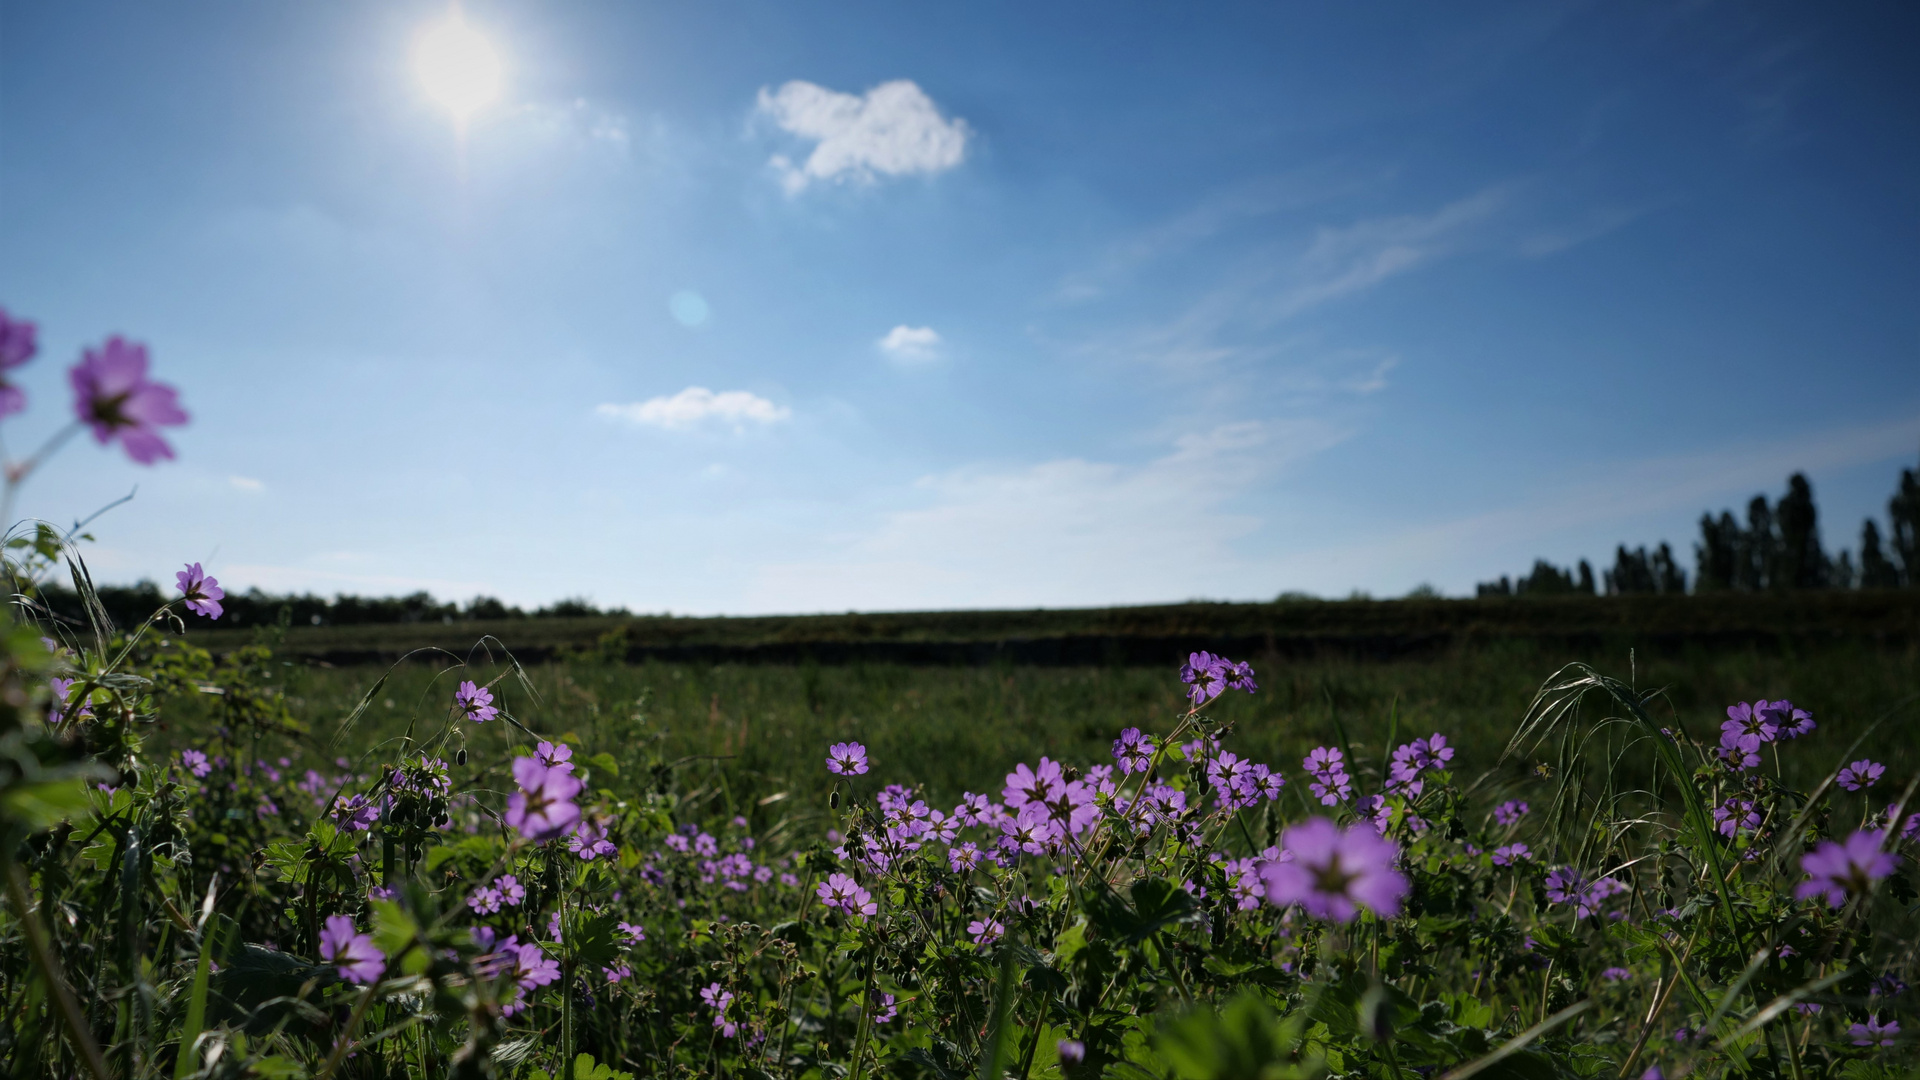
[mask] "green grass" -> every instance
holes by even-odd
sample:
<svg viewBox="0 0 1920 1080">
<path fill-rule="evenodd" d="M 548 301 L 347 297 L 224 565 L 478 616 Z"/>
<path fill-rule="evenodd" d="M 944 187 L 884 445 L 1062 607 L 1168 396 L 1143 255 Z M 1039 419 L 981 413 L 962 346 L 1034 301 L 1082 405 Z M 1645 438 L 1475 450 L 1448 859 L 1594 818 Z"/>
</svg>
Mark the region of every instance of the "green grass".
<svg viewBox="0 0 1920 1080">
<path fill-rule="evenodd" d="M 627 759 L 636 710 L 676 758 L 715 754 L 683 766 L 712 776 L 715 797 L 741 805 L 783 791 L 817 806 L 828 785 L 822 762 L 828 743 L 849 738 L 868 745 L 879 777 L 917 782 L 947 805 L 964 790 L 997 792 L 1010 765 L 1042 754 L 1080 764 L 1107 762 L 1109 742 L 1127 725 L 1164 733 L 1183 704 L 1175 669 L 1137 667 L 939 667 L 884 664 L 804 665 L 573 662 L 529 667 L 530 692 L 508 678 L 494 684 L 508 706 L 532 729 Z M 1712 739 L 1730 702 L 1785 697 L 1812 710 L 1821 728 L 1787 763 L 1789 777 L 1809 788 L 1877 718 L 1888 722 L 1857 754 L 1885 761 L 1897 775 L 1920 771 L 1920 750 L 1912 736 L 1920 716 L 1920 648 L 1837 644 L 1804 646 L 1787 652 L 1689 647 L 1669 654 L 1599 655 L 1541 643 L 1509 642 L 1453 649 L 1441 655 L 1389 663 L 1336 659 L 1293 661 L 1259 657 L 1260 693 L 1223 698 L 1217 714 L 1234 723 L 1237 748 L 1298 778 L 1300 757 L 1314 746 L 1346 738 L 1362 766 L 1380 761 L 1394 726 L 1398 741 L 1440 730 L 1462 749 L 1457 767 L 1467 776 L 1492 768 L 1542 680 L 1567 661 L 1581 660 L 1644 689 L 1668 688 L 1652 712 L 1663 723 L 1676 718 L 1698 737 Z M 397 666 L 354 731 L 337 740 L 340 724 L 385 670 L 377 667 L 325 668 L 288 663 L 285 685 L 294 713 L 313 726 L 310 751 L 353 754 L 404 732 L 410 719 L 438 726 L 460 678 L 492 678 L 508 670 L 498 663 L 463 670 L 412 663 Z M 199 725 L 191 701 L 170 704 L 163 740 L 192 738 Z M 476 754 L 509 737 L 505 724 L 465 729 Z M 1518 779 L 1533 763 L 1510 762 L 1504 775 Z"/>
</svg>

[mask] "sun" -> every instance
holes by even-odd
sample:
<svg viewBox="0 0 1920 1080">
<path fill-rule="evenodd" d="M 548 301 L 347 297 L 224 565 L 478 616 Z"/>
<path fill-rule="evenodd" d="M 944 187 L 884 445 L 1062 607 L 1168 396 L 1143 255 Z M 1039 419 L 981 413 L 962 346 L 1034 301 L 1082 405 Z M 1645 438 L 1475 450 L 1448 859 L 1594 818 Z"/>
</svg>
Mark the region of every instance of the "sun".
<svg viewBox="0 0 1920 1080">
<path fill-rule="evenodd" d="M 503 78 L 502 66 L 498 53 L 484 36 L 467 24 L 457 9 L 447 19 L 424 32 L 420 38 L 414 54 L 415 71 L 427 94 L 449 110 L 461 124 L 500 96 Z"/>
</svg>

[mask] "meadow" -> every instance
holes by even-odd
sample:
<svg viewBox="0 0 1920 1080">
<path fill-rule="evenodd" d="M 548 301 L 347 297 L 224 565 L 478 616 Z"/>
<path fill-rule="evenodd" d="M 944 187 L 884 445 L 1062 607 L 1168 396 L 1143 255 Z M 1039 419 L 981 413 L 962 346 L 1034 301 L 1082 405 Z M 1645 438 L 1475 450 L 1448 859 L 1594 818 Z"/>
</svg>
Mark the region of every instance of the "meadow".
<svg viewBox="0 0 1920 1080">
<path fill-rule="evenodd" d="M 1177 713 L 1184 699 L 1169 667 L 988 665 L 611 663 L 586 660 L 530 665 L 517 677 L 494 681 L 515 670 L 499 647 L 474 653 L 471 668 L 462 657 L 438 654 L 388 666 L 322 667 L 287 661 L 277 674 L 291 712 L 312 730 L 308 753 L 339 745 L 356 753 L 398 737 L 412 724 L 439 714 L 449 684 L 470 678 L 486 683 L 533 727 L 618 752 L 638 715 L 662 753 L 706 771 L 743 802 L 783 791 L 817 806 L 833 779 L 814 766 L 826 744 L 859 740 L 937 802 L 996 787 L 1010 759 L 1099 760 L 1120 727 L 1151 725 Z M 1623 645 L 1610 657 L 1526 639 L 1461 646 L 1440 654 L 1388 662 L 1338 657 L 1295 659 L 1252 657 L 1263 676 L 1259 693 L 1231 698 L 1217 710 L 1247 754 L 1263 761 L 1297 761 L 1316 745 L 1341 745 L 1372 767 L 1406 734 L 1443 731 L 1461 747 L 1463 766 L 1508 781 L 1527 775 L 1535 761 L 1497 761 L 1544 679 L 1565 664 L 1580 660 L 1659 696 L 1651 706 L 1656 715 L 1710 718 L 1732 701 L 1785 698 L 1817 709 L 1825 743 L 1836 754 L 1880 722 L 1874 753 L 1902 773 L 1920 771 L 1920 741 L 1905 736 L 1920 719 L 1920 647 L 1845 640 L 1790 649 L 1691 645 L 1653 654 Z M 205 699 L 187 696 L 168 702 L 157 744 L 169 749 L 191 745 L 209 723 Z M 1832 761 L 1800 758 L 1784 763 L 1789 781 L 1809 786 Z M 372 698 L 344 735 L 341 728 L 371 691 Z"/>
</svg>

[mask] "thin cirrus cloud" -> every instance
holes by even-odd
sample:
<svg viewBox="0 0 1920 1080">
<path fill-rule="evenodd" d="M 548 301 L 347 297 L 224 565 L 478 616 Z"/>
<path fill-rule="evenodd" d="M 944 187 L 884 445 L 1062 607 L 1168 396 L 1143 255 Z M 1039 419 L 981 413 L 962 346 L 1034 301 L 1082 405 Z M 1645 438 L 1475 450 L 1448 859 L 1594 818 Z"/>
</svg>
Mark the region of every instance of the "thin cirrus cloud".
<svg viewBox="0 0 1920 1080">
<path fill-rule="evenodd" d="M 902 324 L 896 326 L 877 342 L 878 347 L 890 358 L 897 362 L 909 364 L 930 362 L 939 358 L 942 340 L 939 334 L 930 327 L 912 327 Z"/>
<path fill-rule="evenodd" d="M 792 410 L 750 392 L 737 390 L 717 392 L 705 387 L 691 386 L 671 396 L 659 396 L 639 402 L 601 404 L 595 410 L 598 415 L 634 425 L 672 431 L 688 430 L 711 424 L 731 425 L 737 432 L 750 425 L 765 426 L 790 418 Z"/>
<path fill-rule="evenodd" d="M 797 164 L 786 154 L 776 154 L 769 160 L 788 194 L 797 194 L 816 181 L 873 183 L 880 177 L 934 174 L 956 167 L 963 161 L 972 130 L 963 119 L 944 117 L 930 97 L 911 80 L 895 80 L 881 84 L 860 95 L 834 91 L 807 81 L 793 80 L 774 91 L 760 89 L 755 110 L 785 132 L 816 144 L 804 160 Z"/>
</svg>

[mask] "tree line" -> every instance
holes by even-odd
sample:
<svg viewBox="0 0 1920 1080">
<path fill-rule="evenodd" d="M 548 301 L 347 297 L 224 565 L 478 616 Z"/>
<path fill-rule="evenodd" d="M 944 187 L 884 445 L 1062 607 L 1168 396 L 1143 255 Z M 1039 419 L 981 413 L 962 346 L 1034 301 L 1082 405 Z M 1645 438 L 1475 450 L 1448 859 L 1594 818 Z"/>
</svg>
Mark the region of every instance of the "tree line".
<svg viewBox="0 0 1920 1080">
<path fill-rule="evenodd" d="M 449 623 L 550 618 L 578 618 L 632 615 L 626 608 L 601 609 L 582 597 L 565 599 L 528 611 L 485 595 L 460 603 L 439 600 L 424 591 L 396 597 L 366 597 L 343 594 L 329 598 L 308 594 L 273 594 L 254 588 L 244 592 L 228 592 L 222 603 L 225 610 L 218 626 L 270 626 L 283 622 L 290 626 L 341 626 L 419 623 Z M 96 590 L 103 608 L 116 625 L 124 627 L 137 624 L 174 595 L 164 592 L 153 582 L 144 580 L 131 585 L 99 585 Z M 78 597 L 70 588 L 54 585 L 40 589 L 39 598 L 56 614 L 84 626 L 85 622 Z M 213 624 L 200 616 L 182 613 L 191 625 Z"/>
<path fill-rule="evenodd" d="M 1479 583 L 1478 596 L 1743 592 L 1757 592 L 1839 588 L 1895 589 L 1920 587 L 1920 469 L 1903 469 L 1887 508 L 1887 531 L 1873 516 L 1864 519 L 1857 552 L 1844 548 L 1831 555 L 1822 547 L 1812 486 L 1803 473 L 1790 475 L 1785 492 L 1776 501 L 1758 493 L 1748 502 L 1744 522 L 1730 510 L 1702 514 L 1691 579 L 1666 541 L 1654 548 L 1617 546 L 1613 566 L 1597 578 L 1587 559 L 1565 569 L 1540 558 L 1528 574 Z"/>
</svg>

